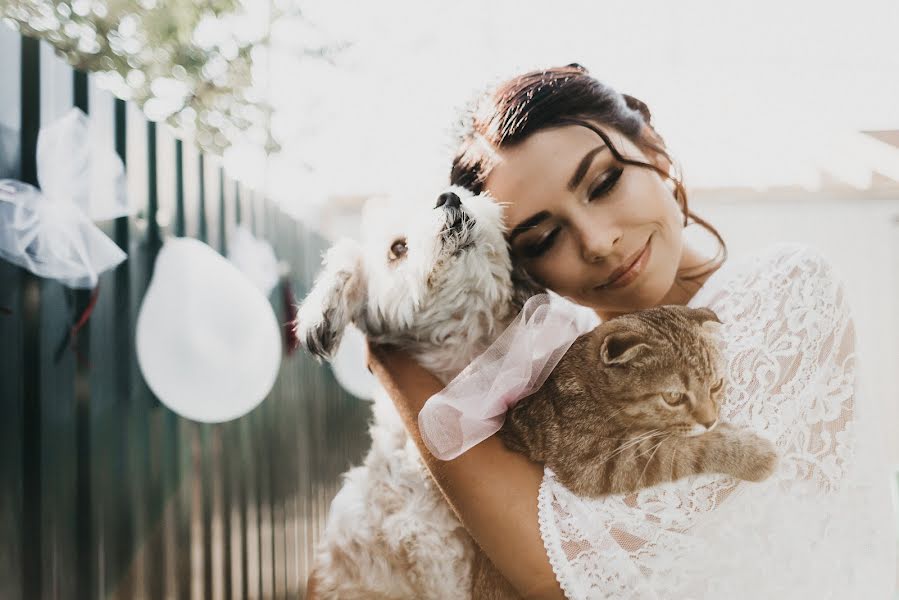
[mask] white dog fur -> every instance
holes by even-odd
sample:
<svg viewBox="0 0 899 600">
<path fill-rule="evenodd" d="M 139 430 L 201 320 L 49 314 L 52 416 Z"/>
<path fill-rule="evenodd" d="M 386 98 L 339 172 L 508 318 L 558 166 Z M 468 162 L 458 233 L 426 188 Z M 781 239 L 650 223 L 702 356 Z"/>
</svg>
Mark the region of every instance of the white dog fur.
<svg viewBox="0 0 899 600">
<path fill-rule="evenodd" d="M 436 199 L 411 205 L 370 201 L 363 211 L 363 243 L 342 239 L 325 253 L 323 269 L 299 310 L 296 327 L 299 340 L 311 353 L 327 359 L 336 349 L 345 326 L 352 322 L 373 342 L 401 346 L 445 384 L 494 341 L 537 288 L 527 278 L 513 272 L 501 220 L 501 209 L 487 194 L 475 196 L 456 186 L 446 189 L 461 200 L 460 208 L 451 200 L 435 208 Z M 419 454 L 385 391 L 376 391 L 370 432 L 373 444 L 363 463 L 345 474 L 343 486 L 334 499 L 314 563 L 317 593 L 321 598 L 360 599 L 459 599 L 468 597 L 473 543 L 426 471 Z M 405 256 L 391 259 L 393 245 L 405 239 Z"/>
</svg>

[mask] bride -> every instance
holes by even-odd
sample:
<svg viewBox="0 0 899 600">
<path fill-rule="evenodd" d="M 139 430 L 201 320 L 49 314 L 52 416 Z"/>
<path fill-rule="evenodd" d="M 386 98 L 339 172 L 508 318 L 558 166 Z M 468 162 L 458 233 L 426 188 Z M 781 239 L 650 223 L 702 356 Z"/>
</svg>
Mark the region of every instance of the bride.
<svg viewBox="0 0 899 600">
<path fill-rule="evenodd" d="M 709 306 L 721 319 L 728 369 L 720 420 L 751 429 L 775 442 L 781 460 L 773 477 L 762 483 L 746 483 L 721 474 L 697 476 L 623 495 L 584 500 L 573 494 L 548 469 L 506 449 L 495 435 L 451 462 L 437 461 L 421 443 L 416 416 L 424 403 L 442 385 L 404 354 L 372 346 L 369 365 L 392 396 L 435 481 L 470 533 L 517 592 L 526 598 L 889 598 L 895 579 L 893 525 L 886 474 L 876 441 L 874 406 L 857 394 L 853 320 L 841 284 L 826 261 L 808 246 L 778 243 L 739 260 L 727 259 L 724 242 L 713 227 L 689 210 L 686 191 L 644 104 L 603 84 L 577 64 L 514 76 L 484 94 L 469 113 L 452 169 L 450 182 L 480 192 L 487 189 L 503 206 L 512 256 L 537 283 L 596 311 L 601 319 L 662 304 Z M 708 230 L 721 243 L 718 256 L 705 257 L 684 239 L 684 228 L 693 223 Z"/>
</svg>

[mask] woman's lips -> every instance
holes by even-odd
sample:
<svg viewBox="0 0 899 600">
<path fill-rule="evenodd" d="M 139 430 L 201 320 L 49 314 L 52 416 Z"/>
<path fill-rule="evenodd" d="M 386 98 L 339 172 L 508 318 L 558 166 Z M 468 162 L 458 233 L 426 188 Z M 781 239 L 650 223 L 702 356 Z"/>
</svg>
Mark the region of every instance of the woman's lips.
<svg viewBox="0 0 899 600">
<path fill-rule="evenodd" d="M 641 274 L 649 260 L 651 253 L 651 235 L 645 245 L 630 265 L 622 272 L 603 284 L 597 286 L 597 289 L 605 290 L 621 288 L 626 286 L 635 280 Z"/>
</svg>

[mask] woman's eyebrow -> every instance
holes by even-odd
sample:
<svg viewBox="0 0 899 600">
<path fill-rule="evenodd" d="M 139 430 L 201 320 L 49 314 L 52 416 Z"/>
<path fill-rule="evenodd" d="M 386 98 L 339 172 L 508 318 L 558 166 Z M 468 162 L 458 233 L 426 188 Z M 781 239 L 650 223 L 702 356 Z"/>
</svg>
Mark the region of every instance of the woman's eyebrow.
<svg viewBox="0 0 899 600">
<path fill-rule="evenodd" d="M 569 191 L 575 191 L 580 184 L 587 172 L 595 155 L 608 147 L 604 145 L 601 145 L 589 151 L 581 160 L 567 186 Z"/>
<path fill-rule="evenodd" d="M 510 230 L 509 234 L 507 236 L 507 242 L 511 244 L 516 236 L 532 228 L 550 216 L 549 212 L 544 210 L 539 212 L 532 216 L 524 220 Z"/>
</svg>

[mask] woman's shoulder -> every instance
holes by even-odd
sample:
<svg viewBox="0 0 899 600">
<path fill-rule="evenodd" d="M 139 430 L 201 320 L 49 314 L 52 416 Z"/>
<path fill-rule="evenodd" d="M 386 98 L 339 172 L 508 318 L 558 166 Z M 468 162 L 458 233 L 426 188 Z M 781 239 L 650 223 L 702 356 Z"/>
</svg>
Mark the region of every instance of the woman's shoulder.
<svg viewBox="0 0 899 600">
<path fill-rule="evenodd" d="M 831 296 L 837 294 L 843 283 L 837 271 L 825 253 L 813 245 L 795 242 L 780 242 L 768 246 L 759 251 L 755 259 L 754 269 L 758 272 L 764 274 L 764 284 L 790 292 L 791 296 L 805 296 L 812 299 L 820 299 L 822 295 Z"/>
<path fill-rule="evenodd" d="M 813 245 L 797 242 L 777 242 L 733 258 L 728 260 L 722 268 L 729 267 L 734 277 L 746 277 L 754 275 L 763 275 L 766 279 L 779 278 L 791 278 L 804 275 L 812 275 L 833 277 L 833 267 L 822 251 Z"/>
<path fill-rule="evenodd" d="M 778 242 L 730 257 L 706 282 L 689 304 L 695 306 L 729 298 L 737 297 L 747 293 L 762 292 L 773 299 L 781 291 L 793 295 L 807 287 L 819 288 L 841 285 L 830 262 L 821 250 L 812 245 L 796 242 Z"/>
<path fill-rule="evenodd" d="M 821 250 L 812 245 L 798 242 L 777 242 L 769 245 L 757 251 L 753 257 L 757 267 L 771 267 L 789 270 L 832 270 L 830 263 Z"/>
</svg>

